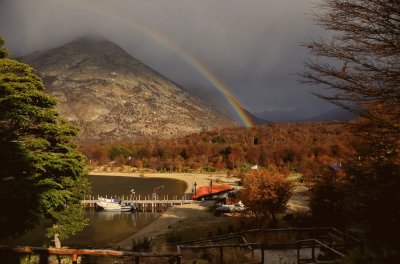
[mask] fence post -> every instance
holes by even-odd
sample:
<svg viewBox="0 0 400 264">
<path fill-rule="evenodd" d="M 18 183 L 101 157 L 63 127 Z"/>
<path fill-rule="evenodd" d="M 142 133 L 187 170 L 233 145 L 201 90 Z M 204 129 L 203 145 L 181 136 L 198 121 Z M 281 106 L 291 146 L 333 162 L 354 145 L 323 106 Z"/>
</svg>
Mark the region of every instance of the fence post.
<svg viewBox="0 0 400 264">
<path fill-rule="evenodd" d="M 312 244 L 312 261 L 315 262 L 315 243 L 313 239 Z"/>
<path fill-rule="evenodd" d="M 264 264 L 264 257 L 265 259 L 264 252 L 264 244 L 262 244 L 261 247 L 261 264 Z"/>
<path fill-rule="evenodd" d="M 300 262 L 300 242 L 297 242 L 297 263 L 299 264 Z"/>
<path fill-rule="evenodd" d="M 78 255 L 77 254 L 73 254 L 72 257 L 72 262 L 73 264 L 77 264 L 78 259 Z"/>
<path fill-rule="evenodd" d="M 220 250 L 220 262 L 218 263 L 223 264 L 223 248 L 221 245 Z"/>
<path fill-rule="evenodd" d="M 135 262 L 133 263 L 138 264 L 139 264 L 139 256 L 136 256 L 135 258 Z"/>
</svg>

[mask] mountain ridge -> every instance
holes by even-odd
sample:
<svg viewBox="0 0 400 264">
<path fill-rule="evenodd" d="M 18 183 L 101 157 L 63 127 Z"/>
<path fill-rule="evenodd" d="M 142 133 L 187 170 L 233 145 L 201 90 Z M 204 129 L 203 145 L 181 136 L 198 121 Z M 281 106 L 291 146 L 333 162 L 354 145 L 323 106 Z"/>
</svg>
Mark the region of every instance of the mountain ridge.
<svg viewBox="0 0 400 264">
<path fill-rule="evenodd" d="M 102 38 L 82 37 L 62 46 L 46 51 L 35 52 L 21 58 L 23 62 L 31 65 L 39 74 L 43 78 L 46 88 L 45 92 L 52 94 L 59 100 L 58 108 L 61 116 L 80 127 L 82 131 L 80 138 L 84 140 L 108 140 L 139 139 L 144 137 L 159 138 L 169 138 L 207 130 L 238 125 L 183 89 L 176 84 L 138 60 L 132 57 L 116 44 Z"/>
</svg>

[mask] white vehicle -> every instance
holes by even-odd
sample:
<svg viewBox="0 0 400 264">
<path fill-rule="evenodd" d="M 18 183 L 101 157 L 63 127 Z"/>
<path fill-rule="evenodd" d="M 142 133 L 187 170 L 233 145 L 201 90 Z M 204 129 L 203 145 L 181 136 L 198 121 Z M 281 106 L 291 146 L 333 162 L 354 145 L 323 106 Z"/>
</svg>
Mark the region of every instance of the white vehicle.
<svg viewBox="0 0 400 264">
<path fill-rule="evenodd" d="M 246 208 L 242 202 L 243 201 L 239 201 L 237 204 L 233 205 L 222 205 L 216 208 L 215 211 L 219 213 L 232 212 L 241 212 L 245 210 L 246 210 Z"/>
</svg>

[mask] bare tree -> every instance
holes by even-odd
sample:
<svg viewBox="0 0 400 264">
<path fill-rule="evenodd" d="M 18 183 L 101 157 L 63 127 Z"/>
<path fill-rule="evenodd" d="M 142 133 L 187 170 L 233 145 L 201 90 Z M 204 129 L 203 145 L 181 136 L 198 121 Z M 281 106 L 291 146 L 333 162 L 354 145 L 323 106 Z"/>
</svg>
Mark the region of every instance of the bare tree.
<svg viewBox="0 0 400 264">
<path fill-rule="evenodd" d="M 321 85 L 332 90 L 328 95 L 319 93 L 317 96 L 357 113 L 361 117 L 352 124 L 353 139 L 347 143 L 354 151 L 345 158 L 343 171 L 344 177 L 339 186 L 329 183 L 334 190 L 335 198 L 324 205 L 335 205 L 341 198 L 340 210 L 348 210 L 344 214 L 346 219 L 365 227 L 367 242 L 381 249 L 375 252 L 387 252 L 380 256 L 383 263 L 389 263 L 391 257 L 400 258 L 400 248 L 397 241 L 400 230 L 400 197 L 399 193 L 400 183 L 400 4 L 400 0 L 324 0 L 315 8 L 320 12 L 314 14 L 315 22 L 330 33 L 327 39 L 314 40 L 305 45 L 315 57 L 305 62 L 306 71 L 302 73 L 305 83 Z M 325 198 L 324 185 L 315 185 L 314 196 L 323 193 Z M 321 203 L 311 203 L 319 207 Z M 314 214 L 319 211 L 312 210 Z M 328 210 L 333 208 L 322 208 Z"/>
<path fill-rule="evenodd" d="M 302 73 L 303 79 L 306 83 L 322 85 L 329 89 L 335 90 L 329 95 L 319 93 L 318 96 L 370 119 L 377 120 L 398 137 L 400 132 L 400 91 L 399 87 L 400 81 L 400 1 L 396 0 L 324 0 L 315 9 L 314 17 L 316 24 L 332 33 L 327 39 L 314 40 L 305 45 L 316 58 L 306 61 L 306 71 Z"/>
</svg>

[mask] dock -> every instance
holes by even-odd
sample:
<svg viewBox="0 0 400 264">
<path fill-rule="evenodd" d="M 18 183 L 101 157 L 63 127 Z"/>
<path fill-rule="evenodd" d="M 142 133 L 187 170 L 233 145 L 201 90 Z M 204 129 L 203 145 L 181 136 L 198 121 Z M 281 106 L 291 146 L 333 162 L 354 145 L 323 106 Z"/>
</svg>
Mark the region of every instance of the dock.
<svg viewBox="0 0 400 264">
<path fill-rule="evenodd" d="M 150 195 L 144 196 L 116 196 L 118 195 L 110 196 L 106 195 L 104 196 L 90 196 L 86 199 L 82 200 L 82 203 L 85 208 L 94 208 L 100 197 L 108 199 L 113 199 L 122 201 L 125 203 L 135 203 L 138 207 L 138 211 L 154 211 L 161 210 L 168 207 L 176 205 L 191 204 L 194 202 L 192 199 L 187 199 L 186 195 L 180 196 L 175 195 L 172 197 L 165 196 L 161 197 L 157 196 L 158 197 L 153 197 Z"/>
</svg>

